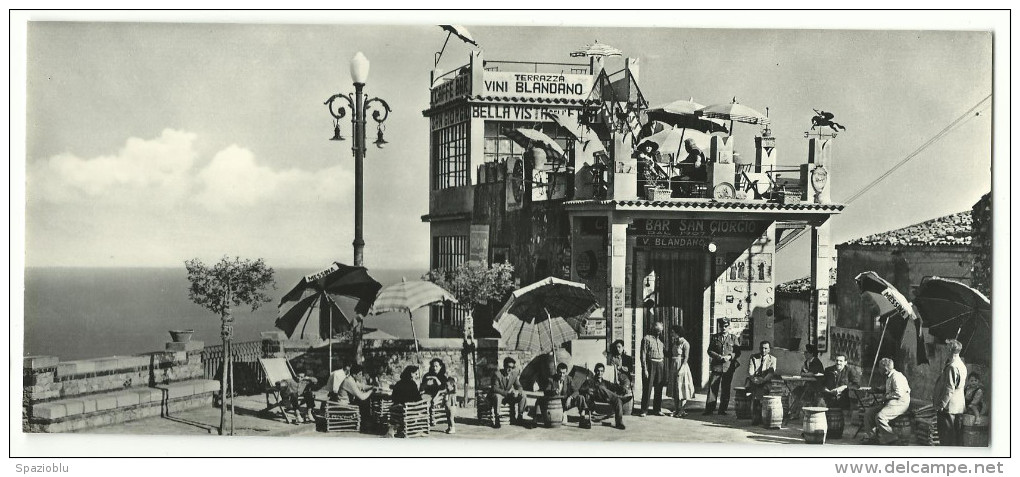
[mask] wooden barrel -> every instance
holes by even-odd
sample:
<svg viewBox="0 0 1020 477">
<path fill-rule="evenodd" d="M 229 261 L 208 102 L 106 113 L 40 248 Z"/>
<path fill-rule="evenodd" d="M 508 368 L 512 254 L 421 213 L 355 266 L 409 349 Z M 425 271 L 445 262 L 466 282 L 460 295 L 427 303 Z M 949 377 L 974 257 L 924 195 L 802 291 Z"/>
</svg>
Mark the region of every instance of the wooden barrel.
<svg viewBox="0 0 1020 477">
<path fill-rule="evenodd" d="M 551 398 L 544 398 L 544 418 L 546 426 L 552 428 L 560 427 L 562 424 L 563 412 L 563 404 L 561 399 L 557 397 L 553 397 Z"/>
<path fill-rule="evenodd" d="M 802 407 L 802 423 L 803 437 L 806 444 L 824 444 L 828 428 L 827 421 L 827 413 L 828 409 L 824 407 Z"/>
<path fill-rule="evenodd" d="M 734 387 L 733 391 L 735 406 L 736 419 L 749 419 L 752 417 L 751 408 L 751 398 L 748 394 L 745 387 Z"/>
<path fill-rule="evenodd" d="M 845 417 L 842 409 L 830 409 L 825 412 L 826 420 L 828 429 L 827 432 L 827 439 L 841 439 L 845 425 Z"/>
<path fill-rule="evenodd" d="M 764 396 L 761 398 L 762 408 L 762 423 L 763 427 L 773 429 L 781 429 L 784 415 L 781 396 Z"/>
<path fill-rule="evenodd" d="M 962 422 L 961 445 L 968 447 L 989 447 L 989 432 L 990 430 L 987 419 L 983 417 L 979 418 L 969 414 L 964 414 L 960 416 Z"/>
<path fill-rule="evenodd" d="M 913 417 L 909 412 L 901 415 L 891 420 L 890 425 L 894 434 L 897 439 L 897 444 L 906 446 L 912 444 L 914 440 L 913 423 Z"/>
</svg>

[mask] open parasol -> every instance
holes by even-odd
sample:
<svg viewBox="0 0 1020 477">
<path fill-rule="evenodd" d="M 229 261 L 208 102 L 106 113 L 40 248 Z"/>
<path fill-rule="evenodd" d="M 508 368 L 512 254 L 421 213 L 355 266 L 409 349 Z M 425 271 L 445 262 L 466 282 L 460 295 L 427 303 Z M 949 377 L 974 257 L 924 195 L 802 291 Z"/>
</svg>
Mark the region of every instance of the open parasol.
<svg viewBox="0 0 1020 477">
<path fill-rule="evenodd" d="M 862 295 L 877 307 L 883 327 L 871 373 L 873 374 L 887 334 L 895 345 L 906 349 L 908 353 L 916 354 L 916 358 L 919 363 L 927 362 L 921 331 L 921 322 L 910 302 L 891 284 L 873 271 L 866 271 L 854 278 Z M 913 325 L 916 340 L 904 340 L 908 325 Z"/>
<path fill-rule="evenodd" d="M 561 116 L 554 113 L 547 112 L 544 114 L 581 143 L 582 151 L 593 154 L 601 152 L 608 154 L 603 143 L 596 133 L 589 127 L 580 123 L 578 116 Z"/>
<path fill-rule="evenodd" d="M 727 120 L 731 122 L 729 132 L 733 130 L 732 123 L 737 122 L 749 124 L 770 124 L 769 118 L 761 113 L 749 107 L 737 103 L 736 98 L 733 98 L 732 102 L 727 104 L 718 104 L 710 105 L 698 110 L 696 113 L 700 116 L 705 118 Z"/>
<path fill-rule="evenodd" d="M 669 124 L 677 128 L 691 129 L 706 133 L 723 132 L 728 132 L 728 128 L 722 120 L 702 117 L 697 112 L 706 106 L 690 100 L 679 100 L 646 110 L 646 114 L 649 120 L 658 121 Z"/>
<path fill-rule="evenodd" d="M 479 46 L 467 29 L 461 25 L 439 25 L 443 30 L 448 32 L 448 34 L 441 51 L 436 53 L 435 58 L 435 65 L 437 65 L 443 53 L 451 36 L 455 35 L 463 41 L 472 45 Z"/>
<path fill-rule="evenodd" d="M 597 298 L 585 284 L 549 277 L 540 281 L 514 291 L 504 306 L 494 319 L 494 326 L 501 336 L 501 340 L 509 349 L 545 352 L 554 351 L 560 344 L 577 338 L 587 318 L 598 306 Z"/>
<path fill-rule="evenodd" d="M 445 301 L 457 303 L 456 298 L 448 291 L 429 281 L 407 281 L 403 278 L 400 283 L 386 286 L 380 290 L 369 313 L 374 315 L 393 311 L 406 312 L 412 321 L 411 326 L 416 352 L 420 354 L 415 329 L 414 331 L 412 311 L 422 307 Z"/>
<path fill-rule="evenodd" d="M 285 332 L 288 337 L 293 337 L 296 331 L 300 328 L 299 336 L 303 338 L 310 323 L 317 322 L 312 328 L 320 339 L 328 340 L 330 345 L 330 371 L 332 371 L 332 338 L 335 334 L 352 328 L 356 322 L 340 310 L 340 297 L 347 297 L 359 300 L 354 310 L 360 315 L 366 315 L 381 285 L 370 276 L 364 267 L 353 267 L 335 261 L 330 267 L 302 278 L 297 285 L 282 297 L 278 307 L 279 316 L 274 325 Z"/>
<path fill-rule="evenodd" d="M 963 344 L 962 356 L 972 359 L 984 360 L 990 357 L 991 309 L 990 300 L 977 290 L 960 282 L 938 277 L 932 277 L 922 281 L 913 301 L 922 317 L 929 332 L 941 340 L 956 339 Z"/>
<path fill-rule="evenodd" d="M 622 56 L 622 51 L 618 49 L 603 43 L 599 43 L 597 39 L 594 43 L 586 45 L 578 50 L 570 53 L 570 57 L 599 57 Z"/>
</svg>

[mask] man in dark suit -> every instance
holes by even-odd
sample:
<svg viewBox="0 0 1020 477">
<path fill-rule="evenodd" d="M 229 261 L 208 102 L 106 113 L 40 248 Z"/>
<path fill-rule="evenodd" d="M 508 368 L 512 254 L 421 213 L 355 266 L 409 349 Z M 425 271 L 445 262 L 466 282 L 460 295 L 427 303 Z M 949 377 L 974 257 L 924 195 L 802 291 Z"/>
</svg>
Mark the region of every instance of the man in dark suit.
<svg viewBox="0 0 1020 477">
<path fill-rule="evenodd" d="M 849 410 L 852 405 L 850 391 L 859 388 L 860 377 L 858 372 L 847 365 L 847 357 L 841 353 L 834 354 L 836 364 L 825 369 L 822 394 L 827 407 Z"/>
<path fill-rule="evenodd" d="M 718 332 L 712 335 L 708 349 L 708 354 L 710 358 L 710 375 L 704 415 L 710 414 L 715 410 L 718 399 L 718 411 L 719 415 L 725 415 L 728 407 L 733 375 L 738 365 L 736 358 L 740 351 L 736 349 L 737 343 L 737 337 L 731 333 L 729 320 L 723 318 L 718 321 Z"/>
<path fill-rule="evenodd" d="M 594 401 L 608 402 L 614 413 L 615 423 L 616 428 L 622 430 L 627 429 L 623 423 L 623 397 L 613 390 L 617 385 L 603 378 L 605 367 L 603 363 L 597 363 L 594 369 L 594 375 L 583 384 L 580 391 L 581 394 L 590 394 L 590 399 Z"/>
<path fill-rule="evenodd" d="M 538 416 L 545 416 L 547 399 L 553 399 L 557 398 L 561 399 L 563 412 L 562 421 L 566 423 L 566 411 L 576 407 L 581 418 L 581 424 L 584 428 L 586 421 L 590 427 L 590 417 L 588 417 L 588 403 L 587 396 L 580 393 L 580 387 L 576 387 L 571 379 L 567 376 L 568 372 L 568 366 L 564 363 L 560 363 L 557 367 L 557 372 L 553 375 L 548 384 L 543 391 L 545 398 L 536 403 L 535 410 Z"/>
<path fill-rule="evenodd" d="M 503 365 L 503 369 L 497 372 L 493 380 L 492 392 L 488 395 L 494 419 L 494 427 L 501 428 L 499 416 L 500 406 L 505 403 L 510 406 L 511 418 L 511 424 L 517 425 L 520 421 L 525 407 L 523 388 L 519 379 L 519 374 L 516 370 L 516 361 L 511 357 L 505 357 Z"/>
</svg>

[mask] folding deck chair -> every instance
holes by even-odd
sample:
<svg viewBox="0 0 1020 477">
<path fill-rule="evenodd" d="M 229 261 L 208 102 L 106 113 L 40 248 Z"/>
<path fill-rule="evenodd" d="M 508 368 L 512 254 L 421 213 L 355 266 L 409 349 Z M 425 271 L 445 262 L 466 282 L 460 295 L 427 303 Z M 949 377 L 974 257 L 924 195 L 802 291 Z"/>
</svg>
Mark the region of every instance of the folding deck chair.
<svg viewBox="0 0 1020 477">
<path fill-rule="evenodd" d="M 279 407 L 282 414 L 286 422 L 290 425 L 291 419 L 287 412 L 286 406 L 282 399 L 278 385 L 279 382 L 290 379 L 296 379 L 296 374 L 288 361 L 284 358 L 259 358 L 259 362 L 265 374 L 266 380 L 265 390 L 266 406 L 261 412 L 264 413 L 269 413 L 275 408 Z M 270 395 L 275 399 L 275 403 L 270 403 Z M 296 410 L 296 420 L 300 420 Z"/>
</svg>

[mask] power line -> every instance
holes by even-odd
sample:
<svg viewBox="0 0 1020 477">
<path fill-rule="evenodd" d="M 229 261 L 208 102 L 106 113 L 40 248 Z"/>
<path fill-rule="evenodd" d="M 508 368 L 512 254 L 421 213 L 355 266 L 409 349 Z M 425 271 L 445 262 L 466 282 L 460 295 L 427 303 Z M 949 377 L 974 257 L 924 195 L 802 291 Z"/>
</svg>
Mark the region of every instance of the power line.
<svg viewBox="0 0 1020 477">
<path fill-rule="evenodd" d="M 989 94 L 935 135 L 916 149 L 887 171 L 844 201 L 844 204 L 848 205 L 863 195 L 874 187 L 880 182 L 904 165 L 924 150 L 939 140 L 953 130 L 958 124 L 967 119 L 973 118 L 972 113 L 982 105 L 986 101 L 993 96 Z"/>
</svg>

